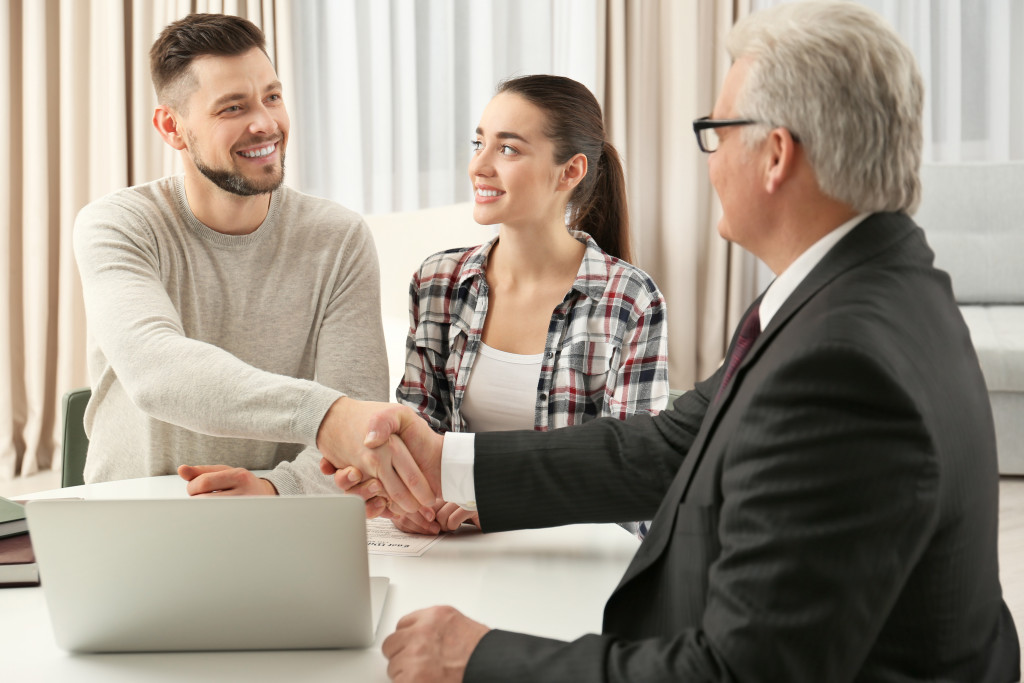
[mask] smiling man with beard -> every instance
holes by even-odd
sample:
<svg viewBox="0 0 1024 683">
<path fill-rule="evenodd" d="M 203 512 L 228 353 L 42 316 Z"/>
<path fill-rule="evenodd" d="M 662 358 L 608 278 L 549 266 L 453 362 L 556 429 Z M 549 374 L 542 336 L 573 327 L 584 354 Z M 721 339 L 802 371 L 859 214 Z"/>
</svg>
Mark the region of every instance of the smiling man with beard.
<svg viewBox="0 0 1024 683">
<path fill-rule="evenodd" d="M 330 201 L 301 194 L 282 185 L 290 125 L 280 81 L 267 54 L 263 32 L 247 20 L 227 15 L 195 14 L 168 25 L 151 48 L 151 70 L 159 102 L 152 122 L 163 140 L 180 153 L 185 173 L 118 191 L 86 206 L 75 221 L 74 248 L 81 275 L 90 334 L 89 355 L 92 395 L 84 421 L 91 442 L 84 477 L 89 482 L 174 473 L 184 463 L 225 467 L 185 467 L 182 475 L 219 491 L 295 493 L 337 489 L 319 471 L 318 434 L 323 447 L 345 447 L 338 435 L 350 432 L 360 444 L 365 430 L 343 409 L 345 396 L 366 400 L 387 401 L 387 366 L 380 313 L 377 257 L 370 234 L 360 216 Z M 248 469 L 273 469 L 265 479 L 257 479 Z"/>
</svg>

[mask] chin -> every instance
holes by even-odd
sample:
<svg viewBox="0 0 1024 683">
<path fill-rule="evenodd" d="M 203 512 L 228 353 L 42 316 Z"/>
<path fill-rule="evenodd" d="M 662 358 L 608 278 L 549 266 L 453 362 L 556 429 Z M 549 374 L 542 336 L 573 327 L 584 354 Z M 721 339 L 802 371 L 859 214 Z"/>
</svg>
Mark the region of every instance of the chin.
<svg viewBox="0 0 1024 683">
<path fill-rule="evenodd" d="M 493 225 L 501 222 L 500 218 L 496 218 L 488 215 L 488 212 L 482 207 L 474 205 L 473 216 L 474 221 L 481 225 Z"/>
</svg>

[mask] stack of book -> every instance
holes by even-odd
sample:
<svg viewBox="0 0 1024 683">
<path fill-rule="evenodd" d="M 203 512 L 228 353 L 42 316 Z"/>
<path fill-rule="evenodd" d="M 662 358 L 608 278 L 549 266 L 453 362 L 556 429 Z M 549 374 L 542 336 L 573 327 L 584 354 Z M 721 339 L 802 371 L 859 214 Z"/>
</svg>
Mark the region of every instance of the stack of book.
<svg viewBox="0 0 1024 683">
<path fill-rule="evenodd" d="M 31 544 L 24 507 L 22 504 L 0 497 L 0 587 L 33 586 L 39 585 L 39 574 Z"/>
</svg>

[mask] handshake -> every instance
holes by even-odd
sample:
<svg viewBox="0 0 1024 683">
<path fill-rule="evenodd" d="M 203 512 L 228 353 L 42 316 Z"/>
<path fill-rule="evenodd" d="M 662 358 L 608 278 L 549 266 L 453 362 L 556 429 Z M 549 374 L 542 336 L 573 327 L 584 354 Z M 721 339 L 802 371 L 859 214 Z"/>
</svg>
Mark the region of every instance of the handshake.
<svg viewBox="0 0 1024 683">
<path fill-rule="evenodd" d="M 381 516 L 392 519 L 398 528 L 408 532 L 430 534 L 454 530 L 467 521 L 479 525 L 477 513 L 441 499 L 441 460 L 443 436 L 433 431 L 427 422 L 408 406 L 358 401 L 346 397 L 335 402 L 325 416 L 317 436 L 317 446 L 322 456 L 320 468 L 324 474 L 332 475 L 338 487 L 348 493 L 358 495 L 365 501 L 367 518 Z"/>
<path fill-rule="evenodd" d="M 360 401 L 343 396 L 331 406 L 320 424 L 315 445 L 321 454 L 320 471 L 332 477 L 342 491 L 360 496 L 365 500 L 367 518 L 382 516 L 393 520 L 398 529 L 414 533 L 434 534 L 454 530 L 467 521 L 479 525 L 477 513 L 442 499 L 441 469 L 442 435 L 435 433 L 428 423 L 410 408 L 396 404 Z M 187 491 L 191 496 L 274 495 L 279 493 L 271 482 L 244 468 L 224 465 L 180 465 L 177 473 L 188 482 Z"/>
</svg>

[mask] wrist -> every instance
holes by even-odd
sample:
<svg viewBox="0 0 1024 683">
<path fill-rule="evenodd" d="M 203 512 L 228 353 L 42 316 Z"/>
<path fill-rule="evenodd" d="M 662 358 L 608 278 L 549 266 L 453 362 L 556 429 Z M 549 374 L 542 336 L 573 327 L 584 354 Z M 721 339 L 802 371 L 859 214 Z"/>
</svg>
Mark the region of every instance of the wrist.
<svg viewBox="0 0 1024 683">
<path fill-rule="evenodd" d="M 346 396 L 342 396 L 332 403 L 325 414 L 319 426 L 316 438 L 316 447 L 322 453 L 324 452 L 323 441 L 328 438 L 326 433 L 331 429 L 330 425 L 342 418 L 342 416 L 347 407 L 345 404 L 351 400 Z"/>
<path fill-rule="evenodd" d="M 263 478 L 259 478 L 259 482 L 260 481 L 266 495 L 279 495 L 278 491 L 275 486 L 270 480 Z"/>
</svg>

